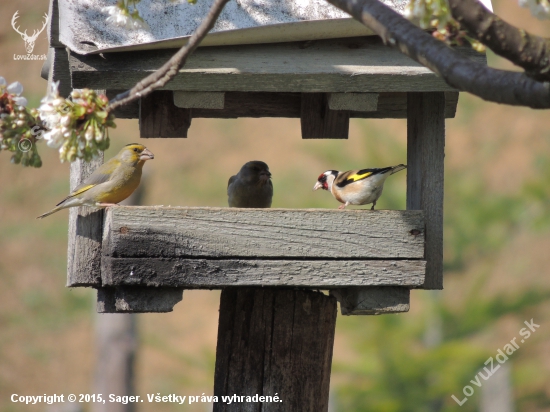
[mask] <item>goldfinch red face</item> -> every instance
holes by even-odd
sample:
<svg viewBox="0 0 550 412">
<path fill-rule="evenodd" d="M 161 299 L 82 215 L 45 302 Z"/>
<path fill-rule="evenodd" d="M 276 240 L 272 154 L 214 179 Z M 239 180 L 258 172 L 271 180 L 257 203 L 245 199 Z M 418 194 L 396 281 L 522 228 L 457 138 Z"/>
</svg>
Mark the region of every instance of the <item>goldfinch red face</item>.
<svg viewBox="0 0 550 412">
<path fill-rule="evenodd" d="M 332 170 L 328 170 L 319 176 L 317 181 L 313 188 L 313 190 L 323 189 L 324 190 L 329 190 L 329 180 L 333 181 L 336 176 L 338 175 L 338 171 Z"/>
</svg>

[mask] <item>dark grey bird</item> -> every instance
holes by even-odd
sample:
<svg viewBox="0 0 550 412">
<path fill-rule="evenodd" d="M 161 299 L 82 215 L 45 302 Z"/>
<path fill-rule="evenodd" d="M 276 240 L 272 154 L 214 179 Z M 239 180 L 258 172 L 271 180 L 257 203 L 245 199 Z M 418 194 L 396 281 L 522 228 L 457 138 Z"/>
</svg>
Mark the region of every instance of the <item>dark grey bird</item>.
<svg viewBox="0 0 550 412">
<path fill-rule="evenodd" d="M 227 192 L 228 196 L 228 203 L 230 207 L 251 208 L 270 208 L 272 203 L 273 191 L 271 176 L 268 165 L 261 161 L 250 161 L 243 165 L 238 174 L 231 177 L 228 182 Z"/>
</svg>

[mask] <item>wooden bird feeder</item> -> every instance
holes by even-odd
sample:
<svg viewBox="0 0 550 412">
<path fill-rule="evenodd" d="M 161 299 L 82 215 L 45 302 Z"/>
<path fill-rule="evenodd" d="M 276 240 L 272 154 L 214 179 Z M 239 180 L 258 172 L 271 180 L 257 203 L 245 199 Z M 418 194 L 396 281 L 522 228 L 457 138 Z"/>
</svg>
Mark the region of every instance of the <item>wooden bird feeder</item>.
<svg viewBox="0 0 550 412">
<path fill-rule="evenodd" d="M 214 395 L 279 395 L 283 403 L 248 404 L 246 411 L 327 411 L 337 300 L 344 315 L 369 315 L 409 311 L 410 289 L 442 289 L 443 203 L 445 119 L 454 117 L 459 93 L 432 72 L 392 48 L 384 46 L 378 37 L 353 32 L 353 37 L 329 38 L 314 33 L 301 40 L 266 41 L 259 44 L 223 44 L 199 48 L 169 84 L 136 102 L 118 110 L 116 117 L 139 119 L 141 138 L 187 138 L 193 118 L 285 117 L 301 119 L 302 139 L 348 138 L 349 118 L 407 118 L 407 211 L 196 208 L 184 207 L 118 207 L 105 210 L 70 209 L 68 268 L 68 286 L 97 288 L 99 313 L 168 312 L 182 297 L 184 289 L 222 289 L 215 373 Z M 60 91 L 67 96 L 72 88 L 104 89 L 110 97 L 133 86 L 140 79 L 160 67 L 175 51 L 158 45 L 146 50 L 79 54 L 63 43 L 58 27 L 65 27 L 67 17 L 59 13 L 58 0 L 52 0 L 51 11 L 49 81 L 60 81 Z M 75 161 L 71 166 L 71 188 L 75 187 L 99 165 Z M 240 411 L 244 404 L 214 404 L 214 411 Z M 456 48 L 473 59 L 484 62 L 486 57 L 467 48 Z M 330 290 L 330 295 L 321 294 L 318 290 Z M 404 2 L 394 1 L 396 9 Z"/>
</svg>

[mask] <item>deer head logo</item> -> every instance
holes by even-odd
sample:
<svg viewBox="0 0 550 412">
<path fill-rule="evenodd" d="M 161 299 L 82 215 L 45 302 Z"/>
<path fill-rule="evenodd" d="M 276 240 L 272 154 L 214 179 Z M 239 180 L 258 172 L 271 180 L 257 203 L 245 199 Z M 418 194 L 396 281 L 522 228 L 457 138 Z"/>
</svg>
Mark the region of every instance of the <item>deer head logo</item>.
<svg viewBox="0 0 550 412">
<path fill-rule="evenodd" d="M 39 30 L 34 30 L 31 36 L 27 35 L 27 30 L 22 33 L 16 25 L 16 21 L 18 17 L 18 11 L 16 11 L 12 18 L 11 24 L 14 30 L 19 34 L 20 34 L 25 43 L 25 47 L 28 54 L 32 53 L 35 46 L 35 43 L 38 36 L 45 28 L 48 22 L 48 16 L 46 13 L 44 16 L 44 22 L 42 28 Z"/>
</svg>

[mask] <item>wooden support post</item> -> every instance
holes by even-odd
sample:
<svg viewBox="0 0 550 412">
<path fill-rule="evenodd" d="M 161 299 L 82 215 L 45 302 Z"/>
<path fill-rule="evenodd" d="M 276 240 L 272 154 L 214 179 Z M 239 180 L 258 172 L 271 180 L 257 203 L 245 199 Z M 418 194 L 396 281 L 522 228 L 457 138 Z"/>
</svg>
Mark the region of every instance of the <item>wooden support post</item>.
<svg viewBox="0 0 550 412">
<path fill-rule="evenodd" d="M 173 91 L 155 91 L 150 94 L 140 99 L 140 112 L 139 119 L 140 137 L 145 138 L 156 138 L 160 137 L 167 138 L 186 138 L 191 122 L 191 109 L 185 109 L 179 108 L 174 105 Z"/>
<path fill-rule="evenodd" d="M 85 207 L 69 208 L 68 251 L 67 286 L 71 287 L 78 286 L 101 286 L 101 249 L 103 230 L 103 210 Z M 78 160 L 72 163 L 70 167 L 70 190 L 72 191 L 98 167 L 103 163 L 103 153 L 100 151 L 100 156 L 96 159 L 89 162 Z"/>
<path fill-rule="evenodd" d="M 319 139 L 323 138 L 338 139 L 347 139 L 349 132 L 349 122 L 350 114 L 348 110 L 331 110 L 328 105 L 328 96 L 324 93 L 302 93 L 301 98 L 301 130 L 303 139 Z"/>
<path fill-rule="evenodd" d="M 443 207 L 444 173 L 445 119 L 445 97 L 443 92 L 433 92 L 431 93 L 408 93 L 407 148 L 407 210 L 420 209 L 424 211 L 426 222 L 426 238 L 425 257 L 427 263 L 424 289 L 443 289 Z"/>
<path fill-rule="evenodd" d="M 243 396 L 278 396 L 280 401 L 257 403 L 235 402 L 230 404 L 219 402 L 214 404 L 213 412 L 282 412 L 309 411 L 322 412 L 328 410 L 329 386 L 337 308 L 335 299 L 318 292 L 299 290 L 268 288 L 227 288 L 222 291 L 216 357 L 214 395 L 219 397 L 236 395 Z"/>
</svg>

